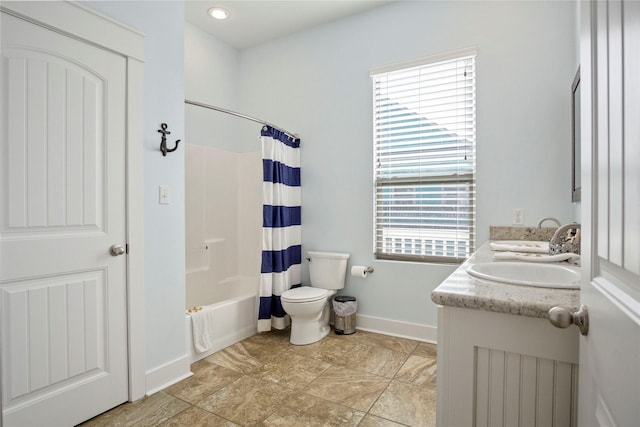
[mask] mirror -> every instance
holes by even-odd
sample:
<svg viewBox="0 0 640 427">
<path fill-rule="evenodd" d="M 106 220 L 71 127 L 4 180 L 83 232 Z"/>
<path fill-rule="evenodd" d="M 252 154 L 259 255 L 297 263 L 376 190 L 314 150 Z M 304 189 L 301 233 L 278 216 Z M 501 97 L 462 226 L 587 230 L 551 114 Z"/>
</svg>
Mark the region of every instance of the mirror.
<svg viewBox="0 0 640 427">
<path fill-rule="evenodd" d="M 576 202 L 581 200 L 581 169 L 580 164 L 581 160 L 580 137 L 580 68 L 579 68 L 573 81 L 571 89 L 572 93 L 572 202 Z"/>
</svg>

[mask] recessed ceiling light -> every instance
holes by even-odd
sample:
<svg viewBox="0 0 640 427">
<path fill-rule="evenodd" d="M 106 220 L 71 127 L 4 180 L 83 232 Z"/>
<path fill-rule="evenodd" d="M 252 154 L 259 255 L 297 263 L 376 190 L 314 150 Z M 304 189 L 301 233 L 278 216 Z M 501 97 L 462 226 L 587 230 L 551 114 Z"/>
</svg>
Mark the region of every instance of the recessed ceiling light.
<svg viewBox="0 0 640 427">
<path fill-rule="evenodd" d="M 213 7 L 208 10 L 208 14 L 215 19 L 222 20 L 226 19 L 230 16 L 229 11 L 223 8 L 217 7 Z"/>
</svg>

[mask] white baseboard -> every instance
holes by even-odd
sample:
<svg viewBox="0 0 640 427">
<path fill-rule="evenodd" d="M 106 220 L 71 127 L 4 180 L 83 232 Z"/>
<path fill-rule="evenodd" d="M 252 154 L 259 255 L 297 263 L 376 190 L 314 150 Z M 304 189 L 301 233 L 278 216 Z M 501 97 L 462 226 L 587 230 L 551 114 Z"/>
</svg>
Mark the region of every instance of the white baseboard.
<svg viewBox="0 0 640 427">
<path fill-rule="evenodd" d="M 356 329 L 404 338 L 433 343 L 437 343 L 437 327 L 412 323 L 356 314 Z"/>
<path fill-rule="evenodd" d="M 167 387 L 193 375 L 190 370 L 189 355 L 185 355 L 181 357 L 151 370 L 146 373 L 146 395 L 149 396 Z"/>
</svg>

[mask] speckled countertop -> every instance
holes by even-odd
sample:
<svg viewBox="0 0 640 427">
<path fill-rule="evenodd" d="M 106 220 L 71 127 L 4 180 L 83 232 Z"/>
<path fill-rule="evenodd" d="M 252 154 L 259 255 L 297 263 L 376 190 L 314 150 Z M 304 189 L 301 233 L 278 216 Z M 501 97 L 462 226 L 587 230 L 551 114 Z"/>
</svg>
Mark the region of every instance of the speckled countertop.
<svg viewBox="0 0 640 427">
<path fill-rule="evenodd" d="M 576 310 L 579 305 L 580 296 L 579 290 L 555 289 L 505 284 L 477 279 L 467 274 L 465 269 L 471 264 L 492 261 L 493 255 L 488 243 L 485 243 L 463 264 L 446 279 L 432 292 L 431 297 L 433 302 L 440 305 L 512 314 L 532 317 L 547 318 L 549 309 L 555 306 L 562 306 Z"/>
</svg>

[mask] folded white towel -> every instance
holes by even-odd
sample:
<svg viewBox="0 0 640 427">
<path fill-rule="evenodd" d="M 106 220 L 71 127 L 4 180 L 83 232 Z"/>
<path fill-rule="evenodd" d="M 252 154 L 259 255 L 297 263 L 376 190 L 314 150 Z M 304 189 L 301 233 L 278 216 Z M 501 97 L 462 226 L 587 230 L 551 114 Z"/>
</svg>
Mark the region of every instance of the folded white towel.
<svg viewBox="0 0 640 427">
<path fill-rule="evenodd" d="M 536 253 L 505 252 L 504 252 L 496 252 L 494 255 L 494 260 L 513 260 L 535 262 L 556 262 L 565 261 L 575 265 L 580 265 L 580 255 L 573 253 L 566 253 L 551 255 Z"/>
<path fill-rule="evenodd" d="M 214 318 L 215 310 L 207 307 L 205 307 L 199 311 L 188 313 L 191 317 L 192 323 L 193 341 L 196 351 L 200 353 L 207 351 L 213 346 L 214 332 Z"/>
<path fill-rule="evenodd" d="M 495 241 L 490 243 L 491 249 L 495 251 L 506 251 L 517 252 L 536 253 L 549 254 L 549 242 L 539 241 L 540 242 L 530 241 L 524 241 L 520 242 L 514 241 Z"/>
</svg>

